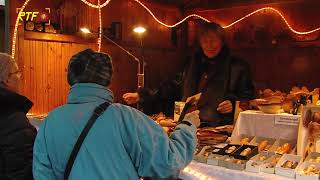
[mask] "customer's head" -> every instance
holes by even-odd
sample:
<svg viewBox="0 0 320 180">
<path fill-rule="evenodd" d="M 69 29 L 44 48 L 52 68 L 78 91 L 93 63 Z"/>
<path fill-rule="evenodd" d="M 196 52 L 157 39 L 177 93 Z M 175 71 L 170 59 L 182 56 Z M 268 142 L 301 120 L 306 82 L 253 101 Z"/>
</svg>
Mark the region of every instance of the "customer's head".
<svg viewBox="0 0 320 180">
<path fill-rule="evenodd" d="M 68 67 L 68 72 L 67 76 L 68 82 L 71 86 L 77 83 L 95 83 L 104 86 L 109 86 L 111 81 L 113 69 L 112 71 L 112 63 L 111 58 L 109 55 L 102 53 L 93 51 L 92 49 L 87 49 L 85 50 L 80 52 L 71 57 Z"/>
<path fill-rule="evenodd" d="M 0 84 L 4 86 L 13 91 L 17 91 L 18 85 L 18 81 L 20 80 L 21 74 L 18 67 L 16 63 L 10 55 L 4 53 L 0 53 Z"/>
<path fill-rule="evenodd" d="M 198 35 L 197 36 L 201 47 L 204 53 L 207 57 L 212 58 L 218 55 L 225 43 L 225 33 L 223 28 L 218 24 L 211 22 L 213 23 L 206 23 L 200 24 L 200 27 L 198 31 Z"/>
</svg>

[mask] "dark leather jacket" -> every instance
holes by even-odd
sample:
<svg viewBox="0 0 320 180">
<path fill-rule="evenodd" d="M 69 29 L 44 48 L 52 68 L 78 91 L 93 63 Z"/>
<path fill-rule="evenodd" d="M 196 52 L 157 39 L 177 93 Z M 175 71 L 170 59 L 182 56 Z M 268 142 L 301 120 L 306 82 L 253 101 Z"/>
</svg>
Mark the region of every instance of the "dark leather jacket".
<svg viewBox="0 0 320 180">
<path fill-rule="evenodd" d="M 0 100 L 1 104 L 0 113 L 0 179 L 28 180 L 33 179 L 32 172 L 32 168 L 33 146 L 36 135 L 36 130 L 29 122 L 26 116 L 26 114 L 32 106 L 32 102 L 25 97 L 17 94 L 7 89 L 0 86 Z"/>
<path fill-rule="evenodd" d="M 216 109 L 221 102 L 225 100 L 230 100 L 234 105 L 237 100 L 241 101 L 253 99 L 255 96 L 255 92 L 252 80 L 249 66 L 246 62 L 231 55 L 229 49 L 225 46 L 216 57 L 210 59 L 205 56 L 201 50 L 196 52 L 192 57 L 182 77 L 182 79 L 168 80 L 161 84 L 160 89 L 152 91 L 148 89 L 143 89 L 137 90 L 141 98 L 140 104 L 146 114 L 151 114 L 159 112 L 163 112 L 167 115 L 172 116 L 174 101 L 186 100 L 186 98 L 199 93 L 199 82 L 203 73 L 206 72 L 209 78 L 202 91 L 202 95 L 198 104 L 202 126 L 219 126 L 233 123 L 233 116 L 234 112 L 227 114 L 221 114 L 216 111 Z"/>
</svg>

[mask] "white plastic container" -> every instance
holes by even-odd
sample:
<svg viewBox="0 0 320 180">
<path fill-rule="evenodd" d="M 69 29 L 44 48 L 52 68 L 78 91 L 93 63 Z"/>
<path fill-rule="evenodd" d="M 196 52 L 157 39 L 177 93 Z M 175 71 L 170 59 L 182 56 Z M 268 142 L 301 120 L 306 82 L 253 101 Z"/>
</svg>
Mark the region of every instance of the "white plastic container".
<svg viewBox="0 0 320 180">
<path fill-rule="evenodd" d="M 277 164 L 275 168 L 275 174 L 291 178 L 295 178 L 296 174 L 296 170 L 302 162 L 302 157 L 297 155 L 288 154 L 284 154 Z M 281 167 L 284 163 L 288 161 L 288 160 L 293 162 L 294 163 L 298 163 L 297 167 L 295 169 L 285 168 Z"/>
<path fill-rule="evenodd" d="M 319 180 L 320 178 L 320 176 L 318 175 L 308 175 L 303 172 L 303 170 L 307 167 L 311 166 L 311 165 L 317 168 L 318 169 L 320 168 L 320 164 L 318 163 L 311 163 L 306 161 L 302 163 L 296 170 L 296 179 L 299 180 Z"/>
</svg>

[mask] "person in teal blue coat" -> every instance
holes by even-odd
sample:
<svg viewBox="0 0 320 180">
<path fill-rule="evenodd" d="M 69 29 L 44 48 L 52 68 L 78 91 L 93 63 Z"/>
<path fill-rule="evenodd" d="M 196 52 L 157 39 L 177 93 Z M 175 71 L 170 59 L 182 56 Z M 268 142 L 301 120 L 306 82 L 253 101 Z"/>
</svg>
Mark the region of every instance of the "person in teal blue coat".
<svg viewBox="0 0 320 180">
<path fill-rule="evenodd" d="M 165 178 L 174 175 L 189 164 L 191 162 L 196 145 L 196 128 L 200 125 L 199 115 L 199 111 L 195 111 L 186 115 L 185 119 L 178 125 L 169 137 L 162 128 L 147 116 L 141 112 L 133 108 L 121 104 L 113 103 L 113 93 L 108 87 L 111 81 L 112 73 L 112 64 L 111 59 L 108 55 L 88 49 L 73 56 L 69 62 L 68 71 L 68 82 L 71 86 L 67 103 L 51 111 L 40 127 L 34 146 L 33 171 L 34 180 L 46 180 L 63 179 L 65 168 L 73 147 L 81 132 L 97 106 L 106 101 L 111 103 L 107 110 L 99 117 L 89 132 L 82 145 L 75 161 L 69 177 L 70 180 L 127 180 L 139 179 L 141 177 L 154 177 Z"/>
</svg>

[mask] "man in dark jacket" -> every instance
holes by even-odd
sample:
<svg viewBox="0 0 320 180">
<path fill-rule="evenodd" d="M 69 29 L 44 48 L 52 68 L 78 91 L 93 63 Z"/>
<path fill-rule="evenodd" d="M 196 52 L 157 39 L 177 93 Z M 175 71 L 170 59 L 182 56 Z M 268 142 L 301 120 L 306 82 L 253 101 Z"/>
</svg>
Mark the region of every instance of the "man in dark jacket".
<svg viewBox="0 0 320 180">
<path fill-rule="evenodd" d="M 36 130 L 29 122 L 25 114 L 32 108 L 33 103 L 25 97 L 18 94 L 16 92 L 18 80 L 20 79 L 20 72 L 17 65 L 9 55 L 0 53 L 0 100 L 1 104 L 0 113 L 0 179 L 5 179 L 26 180 L 33 179 L 32 174 L 32 163 L 33 145 L 36 134 Z"/>
<path fill-rule="evenodd" d="M 201 48 L 196 50 L 180 80 L 172 80 L 164 82 L 157 91 L 152 91 L 148 89 L 139 89 L 137 93 L 128 93 L 123 96 L 124 100 L 129 104 L 139 102 L 145 113 L 149 114 L 161 111 L 168 115 L 173 114 L 173 109 L 174 101 L 185 100 L 189 97 L 201 92 L 202 94 L 197 106 L 200 111 L 201 126 L 219 126 L 233 123 L 233 118 L 235 107 L 235 101 L 249 100 L 254 98 L 254 88 L 251 77 L 249 65 L 244 61 L 232 56 L 229 49 L 226 45 L 224 31 L 222 27 L 214 23 L 204 23 L 198 33 L 198 41 Z"/>
</svg>

